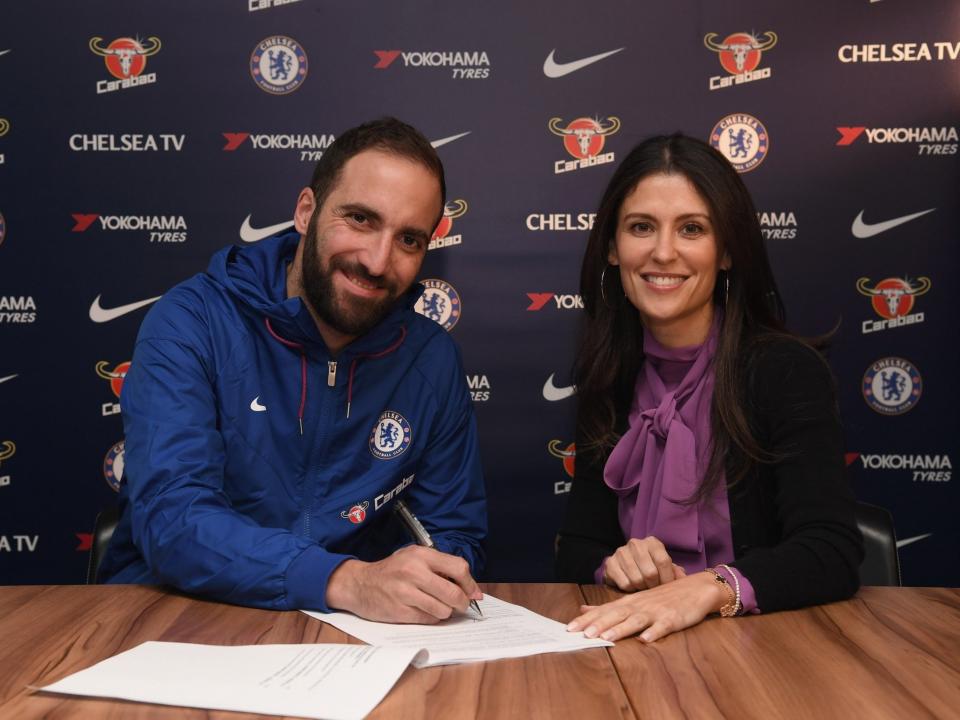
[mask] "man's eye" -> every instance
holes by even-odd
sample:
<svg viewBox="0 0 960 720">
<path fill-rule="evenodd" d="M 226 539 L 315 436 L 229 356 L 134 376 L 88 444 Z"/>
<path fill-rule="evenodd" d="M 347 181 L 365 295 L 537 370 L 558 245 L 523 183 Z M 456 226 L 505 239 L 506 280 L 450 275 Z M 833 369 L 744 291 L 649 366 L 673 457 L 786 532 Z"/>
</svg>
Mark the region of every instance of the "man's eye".
<svg viewBox="0 0 960 720">
<path fill-rule="evenodd" d="M 418 249 L 421 244 L 420 238 L 415 236 L 409 235 L 405 235 L 401 237 L 401 243 L 406 247 L 412 249 Z"/>
<path fill-rule="evenodd" d="M 349 215 L 353 221 L 359 224 L 367 223 L 367 216 L 362 213 L 354 212 Z"/>
</svg>

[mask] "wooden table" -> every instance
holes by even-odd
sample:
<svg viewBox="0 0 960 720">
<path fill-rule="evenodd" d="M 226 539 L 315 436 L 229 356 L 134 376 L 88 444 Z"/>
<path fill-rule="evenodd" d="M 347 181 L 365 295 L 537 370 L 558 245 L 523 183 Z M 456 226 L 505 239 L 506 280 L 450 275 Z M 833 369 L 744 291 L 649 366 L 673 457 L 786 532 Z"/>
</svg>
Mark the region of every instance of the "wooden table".
<svg viewBox="0 0 960 720">
<path fill-rule="evenodd" d="M 851 601 L 798 611 L 731 619 L 715 618 L 649 646 L 634 639 L 619 642 L 615 648 L 407 671 L 370 718 L 700 718 L 888 718 L 953 717 L 960 715 L 960 589 L 865 588 Z M 300 613 L 256 610 L 197 600 L 157 588 L 138 586 L 0 586 L 0 718 L 214 718 L 220 720 L 254 717 L 250 715 L 31 693 L 25 686 L 47 684 L 146 640 L 185 641 L 216 644 L 359 642 L 339 631 Z M 617 596 L 609 589 L 558 584 L 485 584 L 487 592 L 559 620 L 571 619 L 584 598 L 593 603 Z"/>
</svg>

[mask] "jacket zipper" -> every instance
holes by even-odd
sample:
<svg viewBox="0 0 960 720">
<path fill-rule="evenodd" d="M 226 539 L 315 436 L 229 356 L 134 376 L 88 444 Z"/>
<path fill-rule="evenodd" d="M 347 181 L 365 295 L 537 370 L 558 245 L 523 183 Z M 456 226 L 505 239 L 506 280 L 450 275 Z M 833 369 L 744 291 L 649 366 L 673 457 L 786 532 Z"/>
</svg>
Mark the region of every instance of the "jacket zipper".
<svg viewBox="0 0 960 720">
<path fill-rule="evenodd" d="M 319 480 L 318 475 L 320 462 L 309 465 L 307 484 L 304 500 L 304 533 L 307 538 L 311 537 L 311 524 L 310 519 L 312 510 L 314 506 L 314 497 Z M 326 443 L 326 439 L 330 431 L 328 416 L 335 404 L 332 396 L 328 398 L 321 392 L 321 401 L 319 411 L 318 435 L 311 454 L 318 451 L 322 454 Z M 337 361 L 327 361 L 327 386 L 335 389 L 336 381 Z"/>
</svg>

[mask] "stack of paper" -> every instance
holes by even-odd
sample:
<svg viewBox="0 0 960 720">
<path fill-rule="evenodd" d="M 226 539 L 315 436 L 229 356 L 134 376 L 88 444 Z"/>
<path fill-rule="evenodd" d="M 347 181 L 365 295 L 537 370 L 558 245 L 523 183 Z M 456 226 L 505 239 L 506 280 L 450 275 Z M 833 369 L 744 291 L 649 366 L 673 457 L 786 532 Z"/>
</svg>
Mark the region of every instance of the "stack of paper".
<svg viewBox="0 0 960 720">
<path fill-rule="evenodd" d="M 348 613 L 334 613 L 304 612 L 372 645 L 426 651 L 426 655 L 415 658 L 413 664 L 420 667 L 491 660 L 554 652 L 563 652 L 587 648 L 613 646 L 611 641 L 585 638 L 582 633 L 569 633 L 563 624 L 542 616 L 527 609 L 487 595 L 479 603 L 483 614 L 481 618 L 472 613 L 458 615 L 434 625 L 410 625 L 383 623 L 365 620 Z"/>
<path fill-rule="evenodd" d="M 147 642 L 40 689 L 48 692 L 129 700 L 179 706 L 338 720 L 359 720 L 374 709 L 410 664 L 420 667 L 500 659 L 607 646 L 614 643 L 567 632 L 563 624 L 488 595 L 479 603 L 483 615 L 458 615 L 435 625 L 406 625 L 371 622 L 349 614 L 306 612 L 370 644 L 366 646 L 335 644 L 224 646 L 160 642 Z"/>
<path fill-rule="evenodd" d="M 371 712 L 393 686 L 416 655 L 416 650 L 337 644 L 222 646 L 160 642 L 147 642 L 41 689 L 49 692 L 122 699 L 169 705 L 336 720 L 359 720 Z"/>
</svg>

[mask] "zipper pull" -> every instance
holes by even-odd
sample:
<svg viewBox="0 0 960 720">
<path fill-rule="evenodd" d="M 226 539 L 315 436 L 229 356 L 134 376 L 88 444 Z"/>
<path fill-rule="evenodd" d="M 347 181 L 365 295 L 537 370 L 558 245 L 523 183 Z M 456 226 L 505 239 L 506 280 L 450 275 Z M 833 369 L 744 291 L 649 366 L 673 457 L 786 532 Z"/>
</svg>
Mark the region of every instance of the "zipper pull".
<svg viewBox="0 0 960 720">
<path fill-rule="evenodd" d="M 334 387 L 336 382 L 337 361 L 328 361 L 328 370 L 327 383 L 329 387 Z"/>
</svg>

